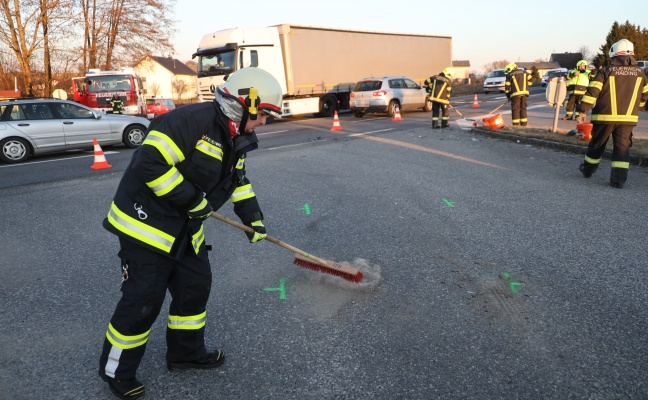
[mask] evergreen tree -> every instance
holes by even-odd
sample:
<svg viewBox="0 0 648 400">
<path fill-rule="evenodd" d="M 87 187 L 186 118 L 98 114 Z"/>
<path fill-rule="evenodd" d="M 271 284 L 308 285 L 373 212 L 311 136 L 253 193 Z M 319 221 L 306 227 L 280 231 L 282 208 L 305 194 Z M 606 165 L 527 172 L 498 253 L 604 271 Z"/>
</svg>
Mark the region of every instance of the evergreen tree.
<svg viewBox="0 0 648 400">
<path fill-rule="evenodd" d="M 636 26 L 627 21 L 622 25 L 615 21 L 612 26 L 606 38 L 606 42 L 600 46 L 598 54 L 594 57 L 593 64 L 599 67 L 607 65 L 610 63 L 609 51 L 612 45 L 618 41 L 625 38 L 634 44 L 635 59 L 640 60 L 648 59 L 648 30 L 637 25 Z"/>
</svg>

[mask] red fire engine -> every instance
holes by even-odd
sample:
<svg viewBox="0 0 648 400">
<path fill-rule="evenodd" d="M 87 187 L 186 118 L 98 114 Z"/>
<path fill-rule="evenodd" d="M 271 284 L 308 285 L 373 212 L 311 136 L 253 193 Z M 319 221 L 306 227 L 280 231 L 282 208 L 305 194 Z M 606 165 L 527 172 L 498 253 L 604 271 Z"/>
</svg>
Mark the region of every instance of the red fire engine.
<svg viewBox="0 0 648 400">
<path fill-rule="evenodd" d="M 142 81 L 132 68 L 128 68 L 115 71 L 102 71 L 98 69 L 90 69 L 84 77 L 80 77 L 72 78 L 72 84 L 74 100 L 79 103 L 90 107 L 99 109 L 107 113 L 111 113 L 112 109 L 110 101 L 114 94 L 117 94 L 123 103 L 123 114 L 130 115 L 134 115 L 146 117 L 147 113 L 144 97 L 144 90 Z"/>
</svg>

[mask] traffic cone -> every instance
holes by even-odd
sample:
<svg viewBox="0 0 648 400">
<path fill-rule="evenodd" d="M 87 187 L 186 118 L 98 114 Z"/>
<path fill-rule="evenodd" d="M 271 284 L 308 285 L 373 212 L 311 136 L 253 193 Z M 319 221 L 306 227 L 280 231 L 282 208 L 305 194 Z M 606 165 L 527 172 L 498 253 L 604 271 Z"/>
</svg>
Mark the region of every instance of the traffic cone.
<svg viewBox="0 0 648 400">
<path fill-rule="evenodd" d="M 331 129 L 333 131 L 341 131 L 342 129 L 342 127 L 341 127 L 337 111 L 336 109 L 334 115 L 334 120 L 333 125 Z"/>
<path fill-rule="evenodd" d="M 400 122 L 404 120 L 401 117 L 398 105 L 395 105 L 395 111 L 394 116 L 392 120 L 394 122 Z"/>
<path fill-rule="evenodd" d="M 476 93 L 474 96 L 474 100 L 472 106 L 472 108 L 480 108 L 479 104 L 478 103 L 478 97 Z"/>
<path fill-rule="evenodd" d="M 91 168 L 96 170 L 103 169 L 108 169 L 113 167 L 107 162 L 104 153 L 99 144 L 96 138 L 93 138 L 94 150 L 94 165 L 91 166 Z"/>
</svg>

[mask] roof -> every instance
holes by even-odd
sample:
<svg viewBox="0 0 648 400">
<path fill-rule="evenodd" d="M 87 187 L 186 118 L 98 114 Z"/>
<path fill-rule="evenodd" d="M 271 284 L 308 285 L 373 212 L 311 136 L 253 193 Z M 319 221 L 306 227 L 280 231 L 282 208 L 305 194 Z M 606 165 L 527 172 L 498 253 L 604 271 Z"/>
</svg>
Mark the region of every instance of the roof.
<svg viewBox="0 0 648 400">
<path fill-rule="evenodd" d="M 163 67 L 168 70 L 175 75 L 195 75 L 195 71 L 179 60 L 170 57 L 148 56 L 146 58 L 156 62 Z"/>
<path fill-rule="evenodd" d="M 553 53 L 550 58 L 550 60 L 558 63 L 560 67 L 565 68 L 572 69 L 576 67 L 577 62 L 583 59 L 582 53 L 570 53 L 564 52 L 566 53 Z"/>
<path fill-rule="evenodd" d="M 537 70 L 544 70 L 560 68 L 560 65 L 556 62 L 549 61 L 547 62 L 517 62 L 517 65 L 522 68 L 530 70 L 535 66 Z"/>
<path fill-rule="evenodd" d="M 453 61 L 452 62 L 452 66 L 455 67 L 470 67 L 470 61 L 468 60 L 455 60 Z"/>
<path fill-rule="evenodd" d="M 13 90 L 0 90 L 0 99 L 10 99 L 19 98 L 21 97 L 21 93 Z"/>
</svg>

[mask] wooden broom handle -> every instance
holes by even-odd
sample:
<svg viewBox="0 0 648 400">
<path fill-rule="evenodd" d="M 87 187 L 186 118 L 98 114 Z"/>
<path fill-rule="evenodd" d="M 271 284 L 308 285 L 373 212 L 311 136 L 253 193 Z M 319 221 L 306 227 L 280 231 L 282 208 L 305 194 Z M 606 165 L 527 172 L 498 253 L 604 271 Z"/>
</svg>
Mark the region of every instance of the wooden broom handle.
<svg viewBox="0 0 648 400">
<path fill-rule="evenodd" d="M 326 261 L 288 244 L 280 240 L 269 235 L 265 236 L 265 240 L 269 241 L 292 252 L 299 254 L 312 260 L 319 264 L 324 266 L 328 266 Z M 211 212 L 211 216 L 221 221 L 231 225 L 244 231 L 253 234 L 257 231 L 252 228 L 215 212 Z"/>
</svg>

